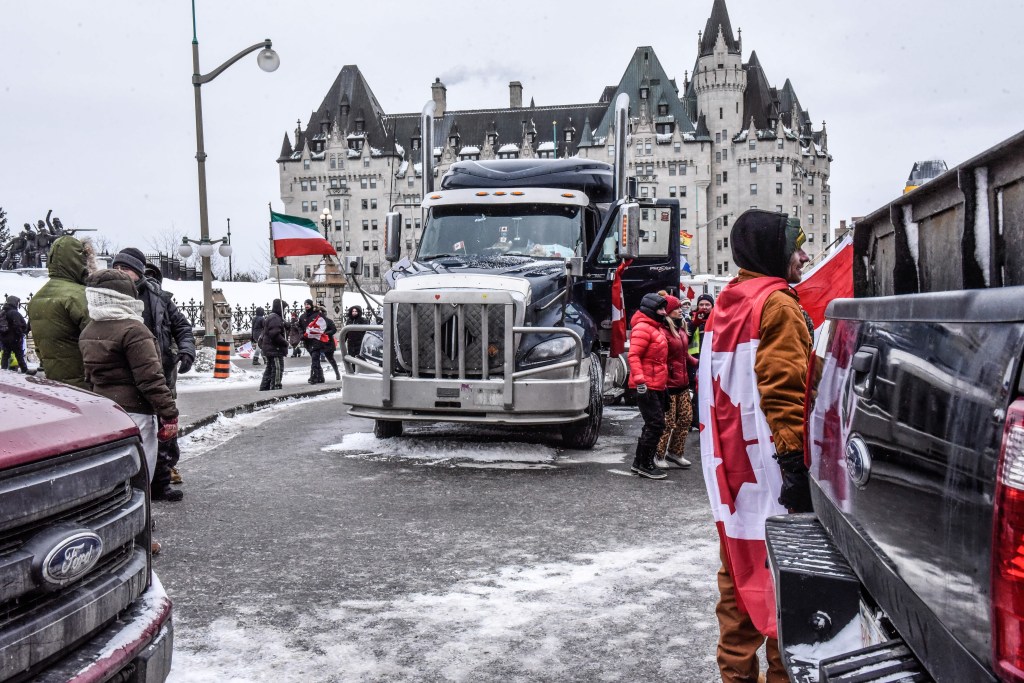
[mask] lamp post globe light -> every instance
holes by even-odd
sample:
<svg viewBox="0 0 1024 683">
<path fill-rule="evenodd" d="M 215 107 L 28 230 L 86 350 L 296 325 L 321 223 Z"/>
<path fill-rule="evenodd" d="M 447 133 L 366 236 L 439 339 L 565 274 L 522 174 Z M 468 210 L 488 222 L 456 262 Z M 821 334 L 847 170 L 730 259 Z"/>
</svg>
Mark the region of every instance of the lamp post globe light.
<svg viewBox="0 0 1024 683">
<path fill-rule="evenodd" d="M 330 241 L 329 230 L 333 220 L 333 217 L 328 208 L 324 208 L 320 216 L 320 222 L 324 229 L 324 238 Z"/>
<path fill-rule="evenodd" d="M 185 238 L 178 252 L 185 257 L 191 256 L 192 250 L 189 242 L 197 245 L 197 251 L 202 261 L 204 317 L 204 329 L 203 346 L 212 347 L 216 344 L 214 329 L 214 312 L 212 302 L 212 274 L 210 266 L 210 258 L 214 251 L 214 244 L 209 239 L 205 161 L 201 93 L 201 86 L 211 81 L 244 56 L 258 50 L 257 62 L 260 68 L 267 72 L 274 72 L 280 65 L 280 58 L 272 48 L 272 41 L 268 39 L 244 49 L 207 74 L 201 74 L 199 64 L 199 51 L 196 30 L 195 0 L 192 3 L 193 32 L 192 51 L 193 70 L 192 81 L 194 88 L 196 128 L 200 227 L 200 239 L 196 241 Z M 220 253 L 224 256 L 230 255 L 231 248 L 225 239 L 221 241 Z"/>
</svg>

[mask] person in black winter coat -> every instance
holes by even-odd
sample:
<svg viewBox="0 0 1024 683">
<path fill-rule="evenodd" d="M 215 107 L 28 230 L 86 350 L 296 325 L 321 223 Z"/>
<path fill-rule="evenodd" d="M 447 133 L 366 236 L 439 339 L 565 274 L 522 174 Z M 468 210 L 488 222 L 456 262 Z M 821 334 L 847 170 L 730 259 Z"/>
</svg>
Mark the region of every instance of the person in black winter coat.
<svg viewBox="0 0 1024 683">
<path fill-rule="evenodd" d="M 323 344 L 322 353 L 325 359 L 335 371 L 337 381 L 341 379 L 340 371 L 334 355 L 337 349 L 337 342 L 336 337 L 338 329 L 333 319 L 329 316 L 325 307 L 320 305 L 319 310 L 327 325 L 325 333 L 329 338 L 327 342 Z"/>
<path fill-rule="evenodd" d="M 252 354 L 252 363 L 255 367 L 260 365 L 260 339 L 264 331 L 265 317 L 265 310 L 261 307 L 255 308 L 255 314 L 252 322 L 251 339 L 253 349 Z"/>
<path fill-rule="evenodd" d="M 357 357 L 360 351 L 362 342 L 365 332 L 351 332 L 346 336 L 347 355 Z M 369 324 L 369 320 L 364 315 L 361 307 L 357 305 L 349 308 L 346 316 L 345 325 L 362 325 Z"/>
<path fill-rule="evenodd" d="M 266 368 L 264 372 L 259 391 L 265 391 L 282 388 L 284 357 L 288 354 L 289 344 L 286 331 L 286 326 L 282 317 L 283 309 L 283 302 L 279 299 L 274 299 L 270 314 L 265 317 L 262 335 L 260 342 L 261 349 L 266 360 Z"/>
<path fill-rule="evenodd" d="M 196 353 L 195 339 L 191 324 L 174 303 L 172 295 L 161 288 L 162 275 L 155 266 L 146 263 L 144 254 L 136 248 L 127 248 L 120 251 L 113 259 L 112 268 L 126 273 L 133 282 L 137 292 L 137 298 L 143 302 L 143 322 L 155 337 L 165 377 L 172 394 L 176 396 L 176 374 L 188 372 L 192 367 Z M 171 486 L 172 472 L 180 458 L 177 437 L 160 442 L 157 464 L 151 488 L 151 497 L 157 500 L 180 501 L 184 494 Z"/>
<path fill-rule="evenodd" d="M 35 375 L 36 371 L 28 368 L 24 355 L 24 339 L 30 328 L 25 319 L 19 311 L 20 301 L 18 297 L 12 295 L 7 297 L 6 303 L 2 307 L 0 325 L 0 368 L 9 370 L 11 356 L 13 355 L 21 372 L 28 375 Z"/>
</svg>

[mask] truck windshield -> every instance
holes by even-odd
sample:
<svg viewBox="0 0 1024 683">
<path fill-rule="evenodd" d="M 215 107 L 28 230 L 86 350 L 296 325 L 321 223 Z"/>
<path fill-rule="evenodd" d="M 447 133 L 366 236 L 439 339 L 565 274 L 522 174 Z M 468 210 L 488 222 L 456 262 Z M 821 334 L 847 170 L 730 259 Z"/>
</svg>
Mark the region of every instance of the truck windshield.
<svg viewBox="0 0 1024 683">
<path fill-rule="evenodd" d="M 450 255 L 472 257 L 518 255 L 539 258 L 566 258 L 574 256 L 582 243 L 582 207 L 553 204 L 517 204 L 506 205 L 474 205 L 440 206 L 432 208 L 422 235 L 419 253 L 420 260 Z"/>
</svg>

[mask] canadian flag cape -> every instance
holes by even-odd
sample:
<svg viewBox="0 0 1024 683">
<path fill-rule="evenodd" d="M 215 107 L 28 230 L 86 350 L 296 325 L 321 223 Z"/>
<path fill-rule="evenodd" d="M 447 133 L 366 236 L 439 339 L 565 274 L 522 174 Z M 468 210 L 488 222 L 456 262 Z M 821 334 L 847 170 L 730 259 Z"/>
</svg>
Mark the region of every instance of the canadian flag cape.
<svg viewBox="0 0 1024 683">
<path fill-rule="evenodd" d="M 722 291 L 705 327 L 704 344 L 698 371 L 701 460 L 712 511 L 721 540 L 726 563 L 735 583 L 739 608 L 749 615 L 754 626 L 765 636 L 777 637 L 775 594 L 767 560 L 765 526 L 766 518 L 788 512 L 777 502 L 782 482 L 768 423 L 760 407 L 760 396 L 754 367 L 763 305 L 770 294 L 789 287 L 782 278 L 759 277 L 741 282 L 734 280 Z"/>
<path fill-rule="evenodd" d="M 820 328 L 825 319 L 825 312 L 828 305 L 834 298 L 848 298 L 853 296 L 853 241 L 851 235 L 842 240 L 830 255 L 810 271 L 804 274 L 801 282 L 793 286 L 799 296 L 801 307 L 811 316 L 815 329 Z"/>
</svg>

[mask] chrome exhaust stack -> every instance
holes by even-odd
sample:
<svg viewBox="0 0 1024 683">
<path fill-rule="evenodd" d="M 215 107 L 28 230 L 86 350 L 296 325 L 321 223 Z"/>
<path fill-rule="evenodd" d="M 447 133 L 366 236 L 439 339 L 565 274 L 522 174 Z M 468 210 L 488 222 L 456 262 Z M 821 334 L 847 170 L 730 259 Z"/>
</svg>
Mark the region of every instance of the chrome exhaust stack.
<svg viewBox="0 0 1024 683">
<path fill-rule="evenodd" d="M 614 161 L 614 187 L 616 200 L 627 197 L 626 168 L 626 143 L 628 128 L 629 94 L 621 93 L 616 99 L 614 113 L 615 136 L 614 143 L 615 148 Z"/>
<path fill-rule="evenodd" d="M 426 199 L 428 194 L 434 192 L 434 179 L 433 166 L 434 116 L 436 109 L 436 104 L 432 98 L 424 105 L 421 116 L 421 149 L 422 159 L 421 163 L 423 199 Z"/>
</svg>

